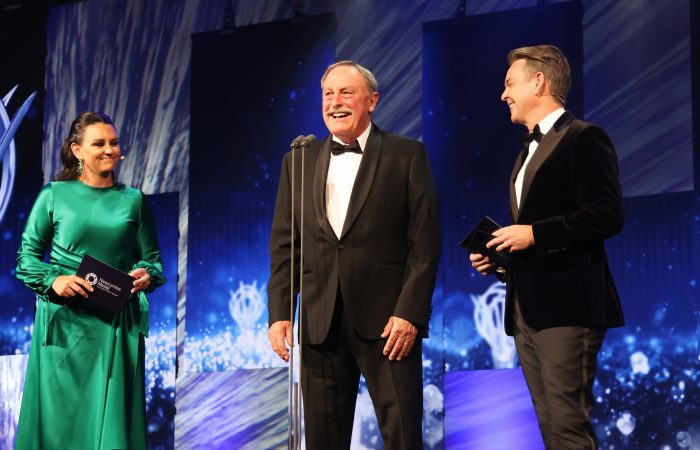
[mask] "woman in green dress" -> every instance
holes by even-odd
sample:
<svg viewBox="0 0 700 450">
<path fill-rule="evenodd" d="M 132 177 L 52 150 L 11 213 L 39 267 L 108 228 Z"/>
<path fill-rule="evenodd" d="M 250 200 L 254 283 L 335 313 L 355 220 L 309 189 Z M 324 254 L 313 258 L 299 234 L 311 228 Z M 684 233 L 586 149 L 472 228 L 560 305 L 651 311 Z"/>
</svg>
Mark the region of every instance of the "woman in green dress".
<svg viewBox="0 0 700 450">
<path fill-rule="evenodd" d="M 122 157 L 116 130 L 110 118 L 103 113 L 85 112 L 75 119 L 63 146 L 61 156 L 64 167 L 53 182 L 43 187 L 28 218 L 18 253 L 17 277 L 37 294 L 37 309 L 26 375 L 16 441 L 16 450 L 34 449 L 53 450 L 146 449 L 146 429 L 144 383 L 144 337 L 148 332 L 148 302 L 145 295 L 165 282 L 157 237 L 149 205 L 142 192 L 115 182 L 114 169 Z M 121 313 L 104 314 L 90 307 L 88 296 L 94 288 L 75 273 L 85 253 L 134 276 L 131 300 Z M 47 263 L 44 255 L 50 249 Z"/>
</svg>

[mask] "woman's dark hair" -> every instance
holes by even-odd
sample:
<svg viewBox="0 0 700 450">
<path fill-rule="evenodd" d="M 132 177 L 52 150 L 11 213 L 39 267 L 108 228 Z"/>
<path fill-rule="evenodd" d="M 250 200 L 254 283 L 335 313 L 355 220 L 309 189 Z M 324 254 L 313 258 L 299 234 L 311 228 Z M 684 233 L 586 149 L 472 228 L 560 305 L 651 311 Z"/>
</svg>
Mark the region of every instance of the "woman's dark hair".
<svg viewBox="0 0 700 450">
<path fill-rule="evenodd" d="M 72 152 L 71 145 L 74 143 L 80 145 L 82 142 L 85 128 L 90 125 L 97 123 L 102 123 L 110 125 L 116 129 L 110 117 L 103 113 L 99 112 L 82 112 L 72 123 L 69 134 L 62 145 L 61 152 L 61 159 L 63 164 L 63 168 L 56 176 L 54 181 L 65 181 L 78 179 L 80 175 L 78 168 L 79 161 Z"/>
</svg>

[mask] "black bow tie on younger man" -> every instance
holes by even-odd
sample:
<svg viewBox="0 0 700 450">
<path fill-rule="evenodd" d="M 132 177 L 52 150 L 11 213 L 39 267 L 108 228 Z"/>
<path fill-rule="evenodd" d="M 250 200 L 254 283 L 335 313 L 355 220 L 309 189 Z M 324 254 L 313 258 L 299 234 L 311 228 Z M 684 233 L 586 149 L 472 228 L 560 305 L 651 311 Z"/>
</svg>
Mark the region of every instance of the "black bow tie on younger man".
<svg viewBox="0 0 700 450">
<path fill-rule="evenodd" d="M 526 149 L 533 140 L 539 143 L 543 135 L 540 130 L 539 125 L 535 125 L 532 132 L 523 134 L 522 137 L 522 143 Z"/>
<path fill-rule="evenodd" d="M 332 141 L 330 149 L 333 155 L 340 155 L 347 152 L 362 154 L 362 151 L 360 147 L 359 143 L 356 139 L 351 145 L 346 145 L 336 141 Z"/>
<path fill-rule="evenodd" d="M 524 155 L 523 158 L 524 162 L 528 156 L 530 144 L 533 140 L 539 143 L 543 135 L 540 131 L 539 125 L 535 125 L 531 133 L 524 133 L 522 136 L 522 140 L 523 146 L 522 151 Z"/>
</svg>

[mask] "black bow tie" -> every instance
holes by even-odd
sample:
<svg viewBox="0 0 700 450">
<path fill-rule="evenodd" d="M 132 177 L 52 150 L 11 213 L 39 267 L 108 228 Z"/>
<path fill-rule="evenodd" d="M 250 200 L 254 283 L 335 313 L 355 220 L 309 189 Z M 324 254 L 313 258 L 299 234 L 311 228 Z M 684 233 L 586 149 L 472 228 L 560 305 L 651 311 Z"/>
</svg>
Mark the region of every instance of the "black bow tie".
<svg viewBox="0 0 700 450">
<path fill-rule="evenodd" d="M 523 144 L 525 148 L 528 148 L 530 143 L 534 140 L 539 143 L 543 135 L 540 130 L 539 125 L 535 125 L 532 132 L 523 134 L 522 139 Z"/>
<path fill-rule="evenodd" d="M 360 147 L 359 143 L 356 139 L 351 145 L 346 145 L 336 141 L 332 141 L 330 149 L 333 155 L 339 155 L 348 152 L 362 154 L 362 151 Z"/>
</svg>

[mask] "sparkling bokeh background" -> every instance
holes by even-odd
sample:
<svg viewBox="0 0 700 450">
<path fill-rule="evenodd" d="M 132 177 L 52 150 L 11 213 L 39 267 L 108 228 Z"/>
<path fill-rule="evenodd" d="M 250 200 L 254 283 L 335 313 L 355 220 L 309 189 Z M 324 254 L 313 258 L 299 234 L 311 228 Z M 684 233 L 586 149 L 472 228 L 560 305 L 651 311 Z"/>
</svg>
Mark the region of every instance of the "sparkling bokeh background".
<svg viewBox="0 0 700 450">
<path fill-rule="evenodd" d="M 264 102 L 269 111 L 288 114 L 285 139 L 268 143 L 269 153 L 249 148 L 205 148 L 195 157 L 190 146 L 191 34 L 224 28 L 228 2 L 224 0 L 91 0 L 50 8 L 48 17 L 45 80 L 43 160 L 20 166 L 22 183 L 1 227 L 0 332 L 0 428 L 13 430 L 24 356 L 28 350 L 34 313 L 33 296 L 14 279 L 14 258 L 24 219 L 42 182 L 29 176 L 41 167 L 45 181 L 51 178 L 58 165 L 57 149 L 70 120 L 82 110 L 104 110 L 116 120 L 127 155 L 119 179 L 150 194 L 177 192 L 177 199 L 155 200 L 162 244 L 177 251 L 166 260 L 169 283 L 153 301 L 147 363 L 149 448 L 186 448 L 186 436 L 175 437 L 177 389 L 208 393 L 208 401 L 251 402 L 256 369 L 283 367 L 269 349 L 266 336 L 267 235 L 281 157 L 292 137 L 313 132 L 323 137 L 323 129 L 294 117 L 319 114 L 311 91 L 280 86 L 279 95 Z M 607 244 L 610 264 L 622 298 L 628 326 L 610 331 L 600 355 L 593 421 L 603 449 L 700 449 L 697 259 L 700 254 L 700 197 L 692 174 L 697 173 L 697 145 L 693 140 L 691 67 L 698 64 L 691 51 L 694 22 L 691 0 L 668 2 L 469 0 L 464 21 L 449 21 L 459 28 L 477 17 L 487 21 L 499 14 L 527 15 L 525 8 L 581 5 L 580 115 L 603 126 L 613 138 L 620 158 L 626 213 L 626 230 Z M 506 109 L 495 123 L 514 145 L 495 149 L 488 133 L 478 143 L 453 137 L 479 117 L 454 110 L 441 113 L 451 119 L 440 136 L 454 138 L 447 147 L 430 143 L 431 122 L 448 101 L 433 94 L 427 68 L 437 65 L 447 71 L 464 63 L 471 72 L 493 71 L 492 82 L 474 85 L 466 78 L 454 82 L 469 95 L 460 101 L 481 108 L 500 107 L 499 97 L 506 66 L 504 54 L 492 68 L 464 58 L 462 49 L 515 38 L 514 28 L 494 28 L 484 42 L 451 42 L 427 54 L 424 23 L 455 19 L 459 2 L 450 0 L 390 2 L 308 0 L 304 5 L 306 14 L 336 13 L 335 59 L 353 58 L 375 71 L 382 95 L 374 119 L 380 127 L 426 141 L 441 196 L 450 177 L 459 176 L 454 188 L 463 201 L 442 211 L 447 234 L 429 339 L 424 346 L 424 433 L 426 448 L 443 448 L 446 441 L 444 373 L 480 370 L 502 367 L 473 321 L 475 303 L 496 301 L 499 294 L 492 282 L 469 271 L 464 254 L 450 242 L 489 209 L 505 223 L 507 198 L 487 201 L 483 179 L 491 173 L 494 183 L 502 182 L 493 171 L 470 163 L 494 152 L 494 171 L 510 171 L 520 129 L 507 123 Z M 241 231 L 240 236 L 208 244 L 229 252 L 236 261 L 189 259 L 192 222 L 198 220 L 190 196 L 193 183 L 204 182 L 207 167 L 193 180 L 189 162 L 197 157 L 208 165 L 242 165 L 248 176 L 225 179 L 249 200 L 225 207 Z M 229 11 L 228 19 L 239 27 L 293 18 L 293 2 L 240 0 Z M 358 401 L 353 449 L 382 448 L 370 399 L 362 385 Z M 283 408 L 267 397 L 269 416 L 259 418 L 274 431 L 286 425 Z M 224 54 L 221 63 L 210 70 L 255 71 L 251 61 Z M 192 265 L 209 266 L 210 276 L 196 292 L 186 288 Z M 204 428 L 190 430 L 198 437 L 208 424 L 193 408 L 197 401 L 183 395 L 181 406 Z M 265 122 L 264 110 L 251 125 L 264 139 L 278 123 Z M 288 80 L 288 72 L 254 72 L 261 79 Z M 313 65 L 302 78 L 316 87 L 320 68 Z M 237 436 L 250 446 L 270 436 Z M 255 91 L 260 85 L 231 86 L 231 91 Z M 573 34 L 572 29 L 553 22 L 550 28 Z M 212 190 L 213 199 L 227 199 L 222 190 Z M 464 154 L 464 161 L 446 164 L 456 154 Z M 261 395 L 277 392 L 258 385 Z M 276 376 L 269 375 L 269 386 L 276 386 Z M 205 288 L 215 280 L 216 290 Z M 3 93 L 13 86 L 0 86 Z"/>
</svg>

